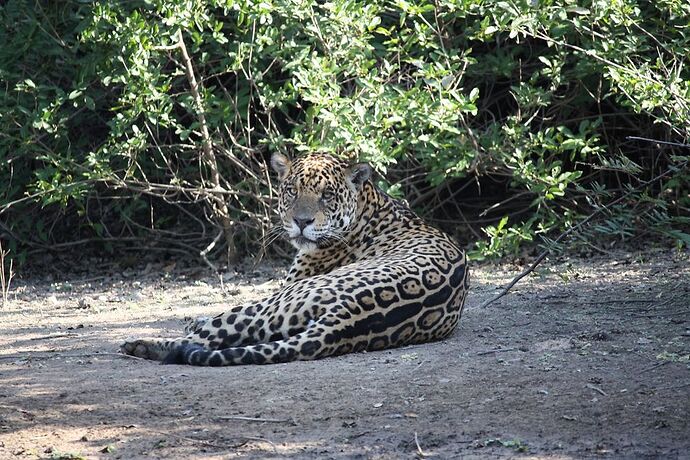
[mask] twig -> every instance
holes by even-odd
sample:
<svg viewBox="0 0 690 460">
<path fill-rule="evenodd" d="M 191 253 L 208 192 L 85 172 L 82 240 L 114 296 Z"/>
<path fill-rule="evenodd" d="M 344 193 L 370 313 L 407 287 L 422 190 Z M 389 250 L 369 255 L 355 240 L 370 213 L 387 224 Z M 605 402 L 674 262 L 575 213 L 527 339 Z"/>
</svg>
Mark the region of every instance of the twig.
<svg viewBox="0 0 690 460">
<path fill-rule="evenodd" d="M 414 438 L 417 450 L 417 454 L 421 457 L 423 458 L 432 456 L 434 454 L 429 454 L 424 452 L 421 447 L 418 439 L 418 435 L 417 432 L 414 432 Z"/>
<path fill-rule="evenodd" d="M 681 312 L 667 313 L 653 313 L 655 312 L 636 314 L 632 313 L 628 316 L 638 318 L 642 318 L 665 317 L 670 317 L 684 315 L 689 315 L 690 311 L 679 311 Z"/>
<path fill-rule="evenodd" d="M 237 437 L 243 441 L 239 444 L 234 445 L 220 444 L 215 443 L 201 439 L 193 438 L 173 433 L 149 429 L 148 431 L 165 436 L 170 436 L 174 438 L 189 442 L 200 444 L 209 447 L 225 450 L 229 448 L 236 448 L 244 445 L 250 441 L 265 442 L 271 445 L 276 452 L 276 447 L 274 443 L 264 438 L 251 436 L 244 436 L 244 435 Z"/>
<path fill-rule="evenodd" d="M 639 372 L 638 374 L 640 374 L 656 369 L 669 363 L 671 361 L 662 361 L 650 367 L 644 369 Z"/>
<path fill-rule="evenodd" d="M 221 189 L 220 184 L 220 175 L 210 136 L 206 119 L 203 101 L 198 90 L 199 86 L 194 71 L 191 59 L 186 47 L 181 29 L 178 29 L 178 43 L 182 56 L 184 64 L 184 70 L 190 86 L 190 91 L 195 102 L 202 138 L 203 158 L 209 169 L 212 188 L 217 190 Z M 226 241 L 228 262 L 234 262 L 237 255 L 236 249 L 234 244 L 233 223 L 229 216 L 229 211 L 226 203 L 221 194 L 216 195 L 214 191 L 214 195 L 219 201 L 213 205 L 214 213 L 218 216 Z"/>
<path fill-rule="evenodd" d="M 28 339 L 31 341 L 49 340 L 54 338 L 73 337 L 78 336 L 81 334 L 71 333 L 62 333 L 58 334 L 51 335 L 45 336 L 35 337 Z"/>
<path fill-rule="evenodd" d="M 646 73 L 642 73 L 619 64 L 599 55 L 594 49 L 585 49 L 581 47 L 555 39 L 542 32 L 528 32 L 523 29 L 522 32 L 535 38 L 541 39 L 547 42 L 578 51 L 589 57 L 628 74 L 632 74 L 636 77 L 641 78 L 655 85 L 659 85 L 666 88 L 666 90 L 676 98 L 678 104 L 682 104 L 684 108 L 688 107 L 690 100 L 669 85 L 667 85 L 652 76 L 648 76 Z M 673 131 L 680 134 L 681 131 L 667 122 Z M 659 142 L 653 139 L 639 138 L 642 140 L 654 142 Z M 632 99 L 632 97 L 626 93 L 627 96 Z M 682 143 L 678 145 L 684 146 Z"/>
<path fill-rule="evenodd" d="M 122 353 L 120 353 L 102 352 L 104 353 L 101 353 L 85 354 L 86 357 L 96 356 L 100 356 L 104 355 L 107 356 L 111 356 L 128 359 L 144 361 L 150 361 L 148 359 Z"/>
<path fill-rule="evenodd" d="M 621 299 L 608 299 L 592 301 L 578 301 L 579 304 L 602 304 L 623 303 L 649 303 L 654 301 L 650 299 L 627 299 L 623 298 Z"/>
<path fill-rule="evenodd" d="M 517 348 L 513 347 L 509 348 L 503 348 L 488 350 L 476 353 L 478 354 L 476 355 L 484 355 L 502 352 L 506 352 L 513 351 L 517 350 Z"/>
<path fill-rule="evenodd" d="M 201 257 L 204 261 L 214 273 L 218 273 L 218 268 L 207 258 L 207 254 L 215 247 L 220 238 L 224 234 L 222 230 L 218 232 L 218 233 L 211 243 L 203 250 L 199 253 Z"/>
<path fill-rule="evenodd" d="M 662 390 L 677 389 L 678 389 L 690 386 L 690 382 L 685 382 L 685 383 L 677 385 L 668 386 L 662 387 L 658 387 L 652 389 L 656 391 Z"/>
<path fill-rule="evenodd" d="M 685 161 L 672 169 L 670 168 L 657 176 L 641 184 L 604 206 L 597 209 L 578 224 L 561 233 L 553 242 L 555 244 L 559 242 L 564 238 L 582 227 L 603 211 L 619 203 L 637 191 L 654 183 L 674 172 L 676 168 L 680 169 L 688 165 L 688 161 Z M 507 286 L 503 288 L 499 294 L 481 304 L 480 308 L 486 307 L 504 296 L 523 278 L 534 270 L 550 252 L 549 248 L 545 249 L 529 267 L 514 278 Z"/>
<path fill-rule="evenodd" d="M 49 189 L 34 193 L 13 201 L 5 203 L 0 207 L 0 214 L 2 214 L 13 206 L 20 203 L 32 200 L 35 198 L 43 196 L 54 192 L 60 188 L 56 186 Z M 73 182 L 68 186 L 73 187 L 84 185 L 89 185 L 98 181 L 94 180 L 89 179 L 91 180 L 86 180 Z M 74 112 L 67 117 L 71 117 L 77 114 L 81 109 Z"/>
<path fill-rule="evenodd" d="M 9 254 L 10 250 L 5 251 L 2 247 L 2 243 L 0 240 L 0 287 L 2 303 L 1 306 L 4 306 L 8 301 L 8 297 L 10 289 L 11 282 L 14 275 L 13 268 L 13 259 L 9 259 L 9 265 L 7 273 L 5 271 L 5 257 Z"/>
<path fill-rule="evenodd" d="M 223 420 L 231 420 L 253 422 L 278 423 L 295 423 L 291 420 L 287 419 L 280 419 L 260 418 L 241 416 L 234 416 L 220 416 L 216 418 Z"/>
<path fill-rule="evenodd" d="M 673 142 L 658 140 L 641 137 L 633 136 L 626 136 L 626 139 L 631 140 L 638 140 L 655 143 L 660 144 L 675 146 L 677 147 L 690 148 L 690 144 L 685 144 Z"/>
<path fill-rule="evenodd" d="M 587 386 L 586 387 L 599 393 L 604 396 L 608 396 L 606 392 L 600 388 L 590 383 L 589 383 L 585 385 Z"/>
</svg>

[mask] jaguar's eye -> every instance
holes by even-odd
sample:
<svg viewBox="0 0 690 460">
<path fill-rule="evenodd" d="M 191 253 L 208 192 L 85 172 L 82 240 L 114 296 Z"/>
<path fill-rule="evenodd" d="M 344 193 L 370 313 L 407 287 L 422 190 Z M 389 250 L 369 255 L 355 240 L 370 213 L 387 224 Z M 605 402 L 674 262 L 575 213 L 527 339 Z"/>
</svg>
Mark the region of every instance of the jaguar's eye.
<svg viewBox="0 0 690 460">
<path fill-rule="evenodd" d="M 296 193 L 296 188 L 292 185 L 285 185 L 283 189 L 283 191 L 286 195 L 291 196 L 295 196 L 297 192 Z"/>
<path fill-rule="evenodd" d="M 326 201 L 330 201 L 334 199 L 336 194 L 329 190 L 327 190 L 322 193 L 322 200 Z"/>
</svg>

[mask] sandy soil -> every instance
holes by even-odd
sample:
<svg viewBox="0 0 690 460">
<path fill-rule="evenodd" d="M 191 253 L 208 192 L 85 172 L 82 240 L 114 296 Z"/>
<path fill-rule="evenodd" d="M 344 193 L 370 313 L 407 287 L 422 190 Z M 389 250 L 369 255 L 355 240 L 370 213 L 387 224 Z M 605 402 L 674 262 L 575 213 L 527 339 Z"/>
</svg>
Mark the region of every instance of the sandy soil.
<svg viewBox="0 0 690 460">
<path fill-rule="evenodd" d="M 661 250 L 586 259 L 550 260 L 517 286 L 513 293 L 483 310 L 477 307 L 524 267 L 516 265 L 474 266 L 471 293 L 459 329 L 450 339 L 437 343 L 373 353 L 357 354 L 311 362 L 210 369 L 163 365 L 116 355 L 118 345 L 126 336 L 177 336 L 181 326 L 178 317 L 216 314 L 229 306 L 265 295 L 275 289 L 284 270 L 272 266 L 225 277 L 224 287 L 206 272 L 148 265 L 147 270 L 100 274 L 96 267 L 87 275 L 18 280 L 10 304 L 0 310 L 0 459 L 150 458 L 219 459 L 223 458 L 398 459 L 432 456 L 436 458 L 689 458 L 690 442 L 690 254 Z"/>
</svg>

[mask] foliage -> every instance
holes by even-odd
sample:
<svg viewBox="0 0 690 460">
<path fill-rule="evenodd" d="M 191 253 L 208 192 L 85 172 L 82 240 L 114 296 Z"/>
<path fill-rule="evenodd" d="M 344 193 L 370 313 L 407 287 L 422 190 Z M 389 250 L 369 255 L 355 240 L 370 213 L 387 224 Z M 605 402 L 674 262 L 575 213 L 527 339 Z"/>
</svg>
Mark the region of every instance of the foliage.
<svg viewBox="0 0 690 460">
<path fill-rule="evenodd" d="M 522 244 L 566 228 L 634 186 L 640 189 L 579 235 L 589 245 L 603 234 L 614 241 L 652 233 L 689 245 L 687 149 L 626 139 L 631 135 L 681 143 L 690 137 L 690 71 L 684 65 L 690 45 L 690 6 L 683 0 L 648 2 L 632 0 L 602 1 L 393 0 L 316 2 L 312 0 L 165 0 L 36 2 L 9 0 L 0 9 L 0 77 L 5 85 L 0 101 L 0 228 L 14 255 L 86 242 L 106 245 L 125 241 L 129 250 L 165 248 L 191 253 L 201 251 L 213 240 L 218 220 L 214 199 L 225 196 L 234 221 L 235 237 L 245 249 L 270 225 L 272 196 L 265 162 L 271 151 L 327 151 L 371 162 L 382 176 L 381 186 L 408 200 L 424 216 L 454 231 L 463 242 L 478 240 L 475 257 L 494 256 L 516 251 Z M 199 86 L 200 104 L 194 100 L 179 45 L 179 30 L 190 53 Z M 222 181 L 214 185 L 212 169 L 201 155 L 204 129 L 209 131 Z M 674 166 L 673 174 L 642 187 L 649 179 Z M 484 238 L 472 234 L 476 225 L 483 226 Z"/>
</svg>

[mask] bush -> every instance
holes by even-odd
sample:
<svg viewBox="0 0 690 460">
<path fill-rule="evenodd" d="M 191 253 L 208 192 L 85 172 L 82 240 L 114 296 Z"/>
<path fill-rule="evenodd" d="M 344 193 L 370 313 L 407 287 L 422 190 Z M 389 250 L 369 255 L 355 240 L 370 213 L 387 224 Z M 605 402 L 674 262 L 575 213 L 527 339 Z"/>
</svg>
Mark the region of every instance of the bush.
<svg viewBox="0 0 690 460">
<path fill-rule="evenodd" d="M 690 136 L 690 71 L 682 65 L 690 42 L 687 26 L 690 8 L 685 1 L 450 1 L 283 1 L 155 0 L 123 2 L 33 2 L 10 0 L 2 8 L 0 71 L 7 88 L 0 96 L 0 144 L 2 193 L 0 197 L 0 225 L 15 254 L 42 248 L 72 247 L 81 241 L 109 246 L 126 240 L 129 249 L 156 248 L 194 253 L 207 247 L 220 234 L 243 251 L 254 251 L 257 232 L 269 238 L 271 191 L 265 162 L 270 152 L 326 151 L 371 162 L 381 175 L 381 185 L 394 195 L 406 197 L 415 209 L 465 242 L 476 241 L 474 257 L 497 256 L 517 251 L 523 243 L 560 231 L 634 187 L 635 191 L 578 236 L 586 245 L 605 234 L 614 241 L 652 233 L 689 245 L 687 148 L 628 139 L 628 135 L 684 143 Z M 191 76 L 180 44 L 180 36 L 193 64 Z M 644 184 L 670 167 L 673 171 L 659 181 Z"/>
</svg>

